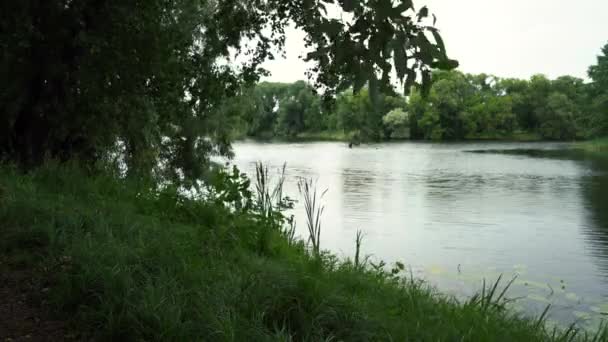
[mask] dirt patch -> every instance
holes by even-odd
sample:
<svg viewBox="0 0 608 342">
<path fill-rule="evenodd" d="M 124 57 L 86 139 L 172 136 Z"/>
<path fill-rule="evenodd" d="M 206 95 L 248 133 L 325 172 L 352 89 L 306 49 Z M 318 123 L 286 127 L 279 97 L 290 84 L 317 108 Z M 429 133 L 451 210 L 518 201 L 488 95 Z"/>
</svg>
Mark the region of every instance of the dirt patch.
<svg viewBox="0 0 608 342">
<path fill-rule="evenodd" d="M 12 267 L 0 267 L 0 342 L 17 341 L 55 341 L 78 340 L 77 336 L 69 332 L 66 323 L 52 318 L 46 299 L 48 290 L 40 280 L 35 277 L 33 271 L 23 270 L 16 270 Z M 0 255 L 0 263 L 3 261 Z"/>
</svg>

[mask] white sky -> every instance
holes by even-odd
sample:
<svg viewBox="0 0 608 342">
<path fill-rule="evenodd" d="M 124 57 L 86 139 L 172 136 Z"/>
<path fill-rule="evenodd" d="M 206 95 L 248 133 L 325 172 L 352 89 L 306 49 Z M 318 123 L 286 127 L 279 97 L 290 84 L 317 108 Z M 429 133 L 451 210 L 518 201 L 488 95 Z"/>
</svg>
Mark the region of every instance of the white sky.
<svg viewBox="0 0 608 342">
<path fill-rule="evenodd" d="M 600 52 L 601 47 L 608 43 L 608 0 L 414 0 L 417 8 L 427 4 L 438 19 L 437 26 L 441 31 L 450 57 L 460 61 L 460 70 L 469 73 L 486 73 L 504 77 L 528 78 L 534 74 L 541 73 L 553 78 L 563 75 L 570 75 L 585 78 L 588 66 L 596 63 L 596 57 Z M 267 62 L 264 66 L 273 73 L 266 80 L 281 82 L 291 82 L 306 78 L 304 73 L 308 66 L 297 57 L 305 52 L 303 41 L 304 33 L 298 30 L 292 29 L 287 31 L 286 58 Z"/>
</svg>

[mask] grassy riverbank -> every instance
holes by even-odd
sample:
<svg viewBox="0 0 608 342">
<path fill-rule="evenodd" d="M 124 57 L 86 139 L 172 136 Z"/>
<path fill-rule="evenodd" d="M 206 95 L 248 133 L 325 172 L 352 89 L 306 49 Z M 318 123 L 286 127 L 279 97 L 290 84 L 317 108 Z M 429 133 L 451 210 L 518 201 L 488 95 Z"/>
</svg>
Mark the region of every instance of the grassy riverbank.
<svg viewBox="0 0 608 342">
<path fill-rule="evenodd" d="M 319 132 L 303 132 L 291 137 L 278 136 L 268 133 L 255 137 L 237 136 L 236 138 L 241 140 L 249 138 L 257 140 L 266 141 L 333 141 L 344 142 L 357 141 L 362 139 L 356 137 L 361 135 L 354 132 L 334 131 L 323 131 Z M 493 141 L 516 142 L 535 142 L 544 140 L 539 134 L 527 132 L 515 132 L 503 134 L 499 133 L 469 135 L 462 141 Z M 427 141 L 425 140 L 392 139 L 387 141 Z"/>
<path fill-rule="evenodd" d="M 542 136 L 536 133 L 519 131 L 518 132 L 502 133 L 492 133 L 468 135 L 465 140 L 474 140 L 495 141 L 518 142 L 535 142 L 543 140 Z"/>
<path fill-rule="evenodd" d="M 502 285 L 465 303 L 459 303 L 430 289 L 427 285 L 407 276 L 399 265 L 392 274 L 370 266 L 363 268 L 326 254 L 316 258 L 300 243 L 291 242 L 275 229 L 269 228 L 255 211 L 229 209 L 216 195 L 213 200 L 188 200 L 173 190 L 153 192 L 105 174 L 89 175 L 77 168 L 48 167 L 23 175 L 10 168 L 1 167 L 0 174 L 0 270 L 4 275 L 29 269 L 44 290 L 44 296 L 56 317 L 86 336 L 102 340 L 231 341 L 396 341 L 413 340 L 436 341 L 532 341 L 559 340 L 563 334 L 573 335 L 574 331 L 564 332 L 546 331 L 541 320 L 521 318 L 505 309 L 501 300 Z M 605 332 L 595 340 L 607 340 Z M 585 334 L 579 333 L 576 339 L 583 340 Z"/>
<path fill-rule="evenodd" d="M 605 138 L 598 138 L 591 140 L 579 143 L 576 147 L 585 151 L 592 152 L 600 152 L 604 153 L 608 152 L 608 137 L 603 137 Z"/>
<path fill-rule="evenodd" d="M 343 131 L 323 131 L 319 132 L 304 132 L 300 133 L 294 137 L 295 140 L 310 141 L 342 141 L 347 142 L 353 140 L 354 133 L 347 133 Z"/>
</svg>

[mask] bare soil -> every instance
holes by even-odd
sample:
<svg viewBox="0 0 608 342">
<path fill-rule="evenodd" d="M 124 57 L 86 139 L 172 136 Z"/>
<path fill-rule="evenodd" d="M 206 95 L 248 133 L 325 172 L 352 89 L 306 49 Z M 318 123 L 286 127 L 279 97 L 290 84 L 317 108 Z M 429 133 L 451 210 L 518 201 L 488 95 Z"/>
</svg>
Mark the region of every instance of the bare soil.
<svg viewBox="0 0 608 342">
<path fill-rule="evenodd" d="M 0 342 L 17 341 L 55 341 L 78 340 L 77 336 L 69 331 L 67 323 L 60 320 L 53 319 L 48 305 L 47 294 L 49 289 L 44 282 L 39 279 L 32 270 L 21 270 L 1 265 L 2 258 L 0 255 Z"/>
</svg>

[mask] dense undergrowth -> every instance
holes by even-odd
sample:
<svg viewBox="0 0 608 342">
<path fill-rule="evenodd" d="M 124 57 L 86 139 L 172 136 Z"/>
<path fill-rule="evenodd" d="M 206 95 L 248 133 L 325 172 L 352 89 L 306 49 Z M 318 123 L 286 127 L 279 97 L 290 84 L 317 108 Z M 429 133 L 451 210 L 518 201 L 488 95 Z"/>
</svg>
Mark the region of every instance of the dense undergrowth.
<svg viewBox="0 0 608 342">
<path fill-rule="evenodd" d="M 230 184 L 197 200 L 184 197 L 173 187 L 160 191 L 142 190 L 142 186 L 101 173 L 94 176 L 75 167 L 47 166 L 24 175 L 10 167 L 0 167 L 0 254 L 6 259 L 2 271 L 20 268 L 37 269 L 40 277 L 50 282 L 50 301 L 58 316 L 69 319 L 77 329 L 96 339 L 186 341 L 198 340 L 221 341 L 462 341 L 607 340 L 608 333 L 588 334 L 571 329 L 559 331 L 545 329 L 542 319 L 524 319 L 505 309 L 502 287 L 490 287 L 469 301 L 460 303 L 439 293 L 404 273 L 400 264 L 393 271 L 338 260 L 328 253 L 315 253 L 280 229 L 286 218 L 267 207 L 262 211 L 245 188 L 249 184 L 236 173 L 223 176 L 222 184 Z"/>
</svg>

